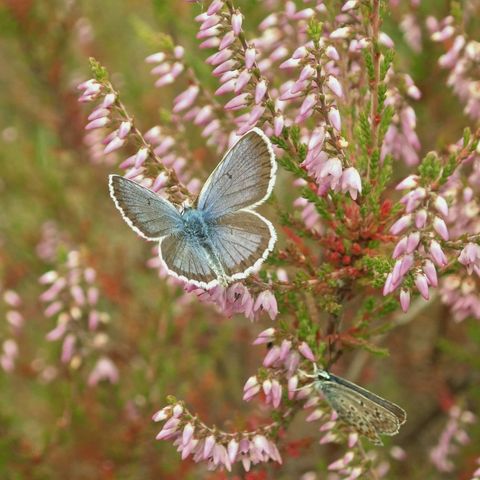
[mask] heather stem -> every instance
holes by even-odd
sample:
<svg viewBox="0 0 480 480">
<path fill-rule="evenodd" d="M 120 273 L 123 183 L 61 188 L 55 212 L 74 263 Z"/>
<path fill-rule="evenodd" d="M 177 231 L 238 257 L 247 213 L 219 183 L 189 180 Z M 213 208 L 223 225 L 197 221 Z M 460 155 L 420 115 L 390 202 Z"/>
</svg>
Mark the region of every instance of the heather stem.
<svg viewBox="0 0 480 480">
<path fill-rule="evenodd" d="M 370 114 L 371 120 L 371 150 L 370 154 L 372 154 L 379 149 L 378 141 L 379 139 L 378 131 L 380 120 L 378 113 L 378 94 L 380 71 L 380 53 L 378 41 L 380 24 L 380 0 L 373 0 L 371 20 L 371 43 L 373 67 L 373 78 L 370 83 L 371 97 L 371 110 Z M 367 176 L 370 177 L 370 162 L 367 168 Z"/>
<path fill-rule="evenodd" d="M 137 142 L 144 148 L 148 149 L 149 155 L 153 160 L 158 169 L 166 174 L 168 181 L 167 185 L 165 189 L 170 201 L 175 204 L 181 204 L 187 199 L 191 201 L 193 200 L 191 195 L 187 188 L 180 181 L 175 171 L 164 166 L 160 158 L 155 154 L 151 145 L 144 137 L 140 130 L 136 126 L 134 119 L 128 112 L 124 104 L 119 100 L 119 96 L 110 83 L 106 83 L 107 91 L 114 93 L 116 98 L 115 104 L 123 118 L 132 124 L 130 136 L 131 135 L 136 138 Z"/>
</svg>

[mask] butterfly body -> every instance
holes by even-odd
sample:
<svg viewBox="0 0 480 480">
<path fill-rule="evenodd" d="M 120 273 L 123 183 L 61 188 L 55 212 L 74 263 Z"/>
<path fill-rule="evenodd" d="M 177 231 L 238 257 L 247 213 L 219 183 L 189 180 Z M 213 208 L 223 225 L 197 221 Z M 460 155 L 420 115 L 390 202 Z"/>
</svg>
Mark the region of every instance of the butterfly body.
<svg viewBox="0 0 480 480">
<path fill-rule="evenodd" d="M 259 129 L 253 129 L 242 137 L 229 151 L 210 176 L 201 191 L 195 208 L 189 207 L 179 211 L 169 202 L 143 186 L 117 175 L 110 175 L 110 192 L 115 204 L 130 227 L 145 239 L 160 241 L 159 253 L 169 273 L 203 288 L 209 288 L 218 284 L 225 286 L 232 281 L 244 278 L 257 269 L 272 250 L 276 240 L 276 234 L 272 223 L 253 210 L 270 195 L 275 181 L 276 163 L 272 147 L 267 137 Z"/>
</svg>

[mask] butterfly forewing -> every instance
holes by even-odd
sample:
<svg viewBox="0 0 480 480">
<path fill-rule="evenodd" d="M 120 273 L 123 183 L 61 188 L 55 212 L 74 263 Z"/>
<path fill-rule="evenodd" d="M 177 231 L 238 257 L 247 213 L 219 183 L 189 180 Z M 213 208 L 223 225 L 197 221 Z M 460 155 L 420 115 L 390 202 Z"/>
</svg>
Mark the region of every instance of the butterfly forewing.
<svg viewBox="0 0 480 480">
<path fill-rule="evenodd" d="M 213 244 L 227 276 L 233 280 L 243 278 L 256 269 L 272 250 L 276 239 L 275 231 L 270 222 L 255 212 L 247 211 L 238 211 L 238 212 L 222 216 L 216 224 L 212 238 Z"/>
<path fill-rule="evenodd" d="M 171 203 L 156 194 L 150 190 L 140 185 L 133 181 L 117 175 L 110 175 L 109 180 L 110 193 L 114 201 L 116 206 L 120 211 L 125 221 L 140 235 L 149 240 L 157 240 L 163 237 L 177 232 L 181 227 L 181 217 L 179 213 Z"/>
<path fill-rule="evenodd" d="M 218 218 L 226 214 L 245 208 L 253 208 L 263 202 L 270 194 L 275 181 L 276 165 L 273 149 L 267 137 L 259 129 L 253 129 L 242 137 L 230 150 L 212 173 L 202 189 L 198 201 L 198 208 L 207 212 L 212 218 Z"/>
<path fill-rule="evenodd" d="M 355 391 L 360 395 L 370 400 L 374 403 L 380 406 L 389 411 L 397 418 L 400 425 L 404 424 L 406 420 L 406 411 L 396 404 L 390 401 L 379 396 L 372 392 L 361 387 L 360 386 L 345 379 L 329 373 L 330 379 L 336 383 L 343 385 L 349 389 Z"/>
</svg>

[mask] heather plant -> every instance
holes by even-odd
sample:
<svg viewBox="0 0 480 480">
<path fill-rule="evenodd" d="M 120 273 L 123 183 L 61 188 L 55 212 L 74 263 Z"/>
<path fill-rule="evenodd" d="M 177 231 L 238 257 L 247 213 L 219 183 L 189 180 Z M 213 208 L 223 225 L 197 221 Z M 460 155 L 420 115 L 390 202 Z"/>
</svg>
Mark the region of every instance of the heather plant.
<svg viewBox="0 0 480 480">
<path fill-rule="evenodd" d="M 70 91 L 76 86 L 87 117 L 83 127 L 77 110 L 69 135 L 62 134 L 62 150 L 71 152 L 75 170 L 89 172 L 79 188 L 88 214 L 74 207 L 58 221 L 52 213 L 36 226 L 35 264 L 40 282 L 29 282 L 7 265 L 2 293 L 6 322 L 0 327 L 1 363 L 7 382 L 20 372 L 48 392 L 69 391 L 57 423 L 44 441 L 33 441 L 12 468 L 26 475 L 35 460 L 46 469 L 60 452 L 63 438 L 81 416 L 88 439 L 96 435 L 94 421 L 101 417 L 105 434 L 98 448 L 100 479 L 120 470 L 119 478 L 298 478 L 303 480 L 373 478 L 474 478 L 479 475 L 478 382 L 480 239 L 479 219 L 480 124 L 480 82 L 479 3 L 473 0 L 440 8 L 428 1 L 339 0 L 250 2 L 215 0 L 181 3 L 183 35 L 162 25 L 169 35 L 136 16 L 132 23 L 135 37 L 151 50 L 139 70 L 151 70 L 151 86 L 130 75 L 119 75 L 108 56 L 89 49 L 91 78 L 69 79 Z M 252 129 L 262 132 L 272 145 L 278 167 L 273 193 L 261 210 L 277 231 L 277 243 L 260 268 L 237 282 L 205 288 L 171 275 L 161 257 L 158 245 L 148 244 L 126 228 L 108 196 L 107 174 L 119 174 L 170 201 L 179 211 L 194 204 L 208 175 L 229 148 Z M 394 429 L 364 427 L 379 406 L 401 409 Z M 41 348 L 25 336 L 25 309 L 33 319 L 35 302 L 42 320 L 29 328 L 42 332 Z M 444 130 L 439 110 L 451 88 L 459 105 Z M 74 45 L 91 45 L 95 29 L 80 16 Z M 435 81 L 408 60 L 434 54 Z M 358 385 L 324 387 L 330 371 Z M 53 61 L 32 51 L 33 65 Z M 64 18 L 77 18 L 74 7 L 66 7 Z M 154 12 L 166 15 L 162 2 L 155 2 Z M 12 446 L 23 435 L 12 428 Z M 420 391 L 432 405 L 415 401 Z M 121 420 L 112 426 L 112 410 Z M 122 440 L 109 445 L 118 431 Z M 34 299 L 29 305 L 22 289 Z"/>
</svg>

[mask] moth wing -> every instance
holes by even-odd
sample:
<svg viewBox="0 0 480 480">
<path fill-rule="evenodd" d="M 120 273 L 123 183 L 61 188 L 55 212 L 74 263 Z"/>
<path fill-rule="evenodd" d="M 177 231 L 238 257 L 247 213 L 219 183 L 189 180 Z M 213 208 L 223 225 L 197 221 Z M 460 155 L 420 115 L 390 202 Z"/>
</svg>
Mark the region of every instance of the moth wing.
<svg viewBox="0 0 480 480">
<path fill-rule="evenodd" d="M 252 272 L 257 270 L 273 249 L 276 241 L 276 233 L 272 224 L 258 213 L 253 211 L 243 210 L 222 216 L 215 224 L 212 230 L 212 242 L 216 253 L 229 280 L 235 280 L 245 278 Z"/>
<path fill-rule="evenodd" d="M 204 249 L 193 239 L 185 236 L 181 230 L 161 240 L 159 252 L 161 257 L 169 272 L 178 278 L 203 288 L 209 288 L 218 283 L 217 277 L 211 268 L 208 257 Z"/>
<path fill-rule="evenodd" d="M 363 411 L 356 402 L 349 398 L 349 392 L 345 392 L 343 386 L 328 381 L 323 383 L 321 390 L 324 394 L 327 401 L 330 405 L 337 413 L 340 419 L 352 427 L 361 435 L 367 437 L 374 445 L 384 445 L 375 427 L 365 416 Z"/>
<path fill-rule="evenodd" d="M 109 175 L 109 186 L 110 194 L 117 208 L 121 213 L 124 220 L 137 234 L 148 240 L 158 240 L 177 231 L 181 226 L 181 216 L 174 206 L 168 201 L 162 198 L 147 188 L 142 186 L 135 182 L 118 175 Z"/>
<path fill-rule="evenodd" d="M 217 218 L 228 213 L 245 208 L 252 208 L 264 202 L 270 194 L 274 185 L 277 166 L 272 146 L 270 141 L 261 130 L 254 128 L 241 137 L 237 142 L 227 153 L 206 181 L 198 197 L 198 209 L 208 212 L 211 218 Z"/>
<path fill-rule="evenodd" d="M 396 415 L 382 407 L 365 397 L 359 395 L 343 385 L 333 382 L 328 381 L 323 385 L 322 390 L 333 409 L 337 411 L 339 417 L 349 424 L 360 434 L 366 437 L 373 443 L 377 445 L 384 445 L 379 434 L 390 435 L 394 435 L 398 433 L 400 427 L 400 423 Z"/>
<path fill-rule="evenodd" d="M 381 397 L 370 391 L 361 387 L 360 386 L 345 379 L 329 373 L 330 378 L 336 383 L 343 385 L 349 389 L 354 391 L 378 405 L 391 412 L 397 419 L 400 425 L 403 425 L 406 421 L 407 415 L 404 409 L 392 402 L 386 399 Z"/>
</svg>

